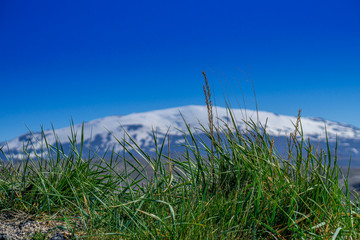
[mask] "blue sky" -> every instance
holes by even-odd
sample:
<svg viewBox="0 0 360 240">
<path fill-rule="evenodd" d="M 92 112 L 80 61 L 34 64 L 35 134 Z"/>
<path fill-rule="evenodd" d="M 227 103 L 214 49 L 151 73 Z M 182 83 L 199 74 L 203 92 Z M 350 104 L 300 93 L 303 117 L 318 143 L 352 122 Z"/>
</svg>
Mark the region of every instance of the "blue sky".
<svg viewBox="0 0 360 240">
<path fill-rule="evenodd" d="M 37 131 L 42 124 L 47 130 L 53 122 L 55 128 L 68 126 L 71 118 L 77 123 L 111 115 L 118 115 L 192 104 L 204 104 L 202 70 L 207 72 L 218 105 L 224 106 L 224 94 L 228 93 L 234 107 L 238 107 L 234 95 L 239 99 L 240 106 L 244 107 L 241 94 L 242 90 L 247 108 L 255 109 L 255 101 L 250 81 L 246 79 L 244 72 L 252 78 L 255 88 L 259 109 L 283 114 L 296 115 L 299 108 L 303 109 L 303 116 L 316 116 L 360 126 L 360 4 L 359 0 L 327 1 L 174 1 L 67 1 L 24 1 L 0 1 L 0 80 L 1 86 L 0 141 L 9 140 L 27 131 L 25 124 L 32 130 Z"/>
</svg>

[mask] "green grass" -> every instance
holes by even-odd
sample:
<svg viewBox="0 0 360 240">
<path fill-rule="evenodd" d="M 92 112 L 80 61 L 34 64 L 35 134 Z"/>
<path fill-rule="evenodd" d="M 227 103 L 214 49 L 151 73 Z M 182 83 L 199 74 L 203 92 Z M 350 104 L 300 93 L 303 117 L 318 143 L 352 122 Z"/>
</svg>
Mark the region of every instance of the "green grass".
<svg viewBox="0 0 360 240">
<path fill-rule="evenodd" d="M 0 185 L 0 210 L 21 210 L 40 217 L 61 220 L 64 226 L 77 238 L 100 239 L 360 239 L 360 210 L 358 206 L 358 198 L 351 200 L 346 180 L 344 186 L 340 185 L 338 180 L 342 173 L 336 161 L 336 155 L 331 156 L 330 148 L 316 152 L 311 143 L 303 138 L 300 117 L 294 125 L 294 132 L 289 138 L 289 157 L 280 156 L 265 129 L 250 121 L 246 132 L 238 130 L 229 108 L 229 113 L 233 120 L 231 124 L 219 129 L 212 122 L 212 117 L 209 113 L 209 125 L 201 129 L 211 141 L 211 146 L 196 136 L 189 127 L 187 134 L 191 137 L 191 141 L 186 141 L 186 148 L 181 157 L 173 158 L 164 154 L 167 137 L 159 142 L 154 132 L 154 145 L 157 149 L 155 157 L 145 152 L 132 140 L 118 139 L 118 143 L 126 149 L 123 153 L 111 153 L 110 159 L 104 159 L 102 155 L 90 160 L 76 145 L 79 141 L 83 145 L 83 138 L 77 140 L 75 133 L 71 136 L 73 147 L 69 154 L 63 154 L 61 143 L 57 142 L 54 146 L 46 145 L 42 154 L 32 157 L 28 153 L 21 162 L 10 159 L 1 162 Z M 140 164 L 145 160 L 150 167 Z M 131 149 L 136 149 L 137 154 L 132 154 Z M 208 111 L 212 109 L 210 101 Z M 30 146 L 23 153 L 29 152 Z"/>
</svg>

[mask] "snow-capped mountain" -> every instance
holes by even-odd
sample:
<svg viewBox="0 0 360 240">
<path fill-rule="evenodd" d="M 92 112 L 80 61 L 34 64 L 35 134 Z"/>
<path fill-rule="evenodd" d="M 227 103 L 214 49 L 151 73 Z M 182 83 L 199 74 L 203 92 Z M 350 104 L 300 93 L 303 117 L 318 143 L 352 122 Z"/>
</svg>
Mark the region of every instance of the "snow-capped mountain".
<svg viewBox="0 0 360 240">
<path fill-rule="evenodd" d="M 207 127 L 208 119 L 207 106 L 185 106 L 181 107 L 146 112 L 142 113 L 135 113 L 124 116 L 112 116 L 94 120 L 84 123 L 84 130 L 83 134 L 85 152 L 91 145 L 91 149 L 98 149 L 100 154 L 108 148 L 118 151 L 122 150 L 121 145 L 117 142 L 116 138 L 121 140 L 125 135 L 125 131 L 146 151 L 152 152 L 154 148 L 153 133 L 153 129 L 157 133 L 157 137 L 161 140 L 168 132 L 171 142 L 171 149 L 175 151 L 179 145 L 184 142 L 183 132 L 187 132 L 185 123 L 182 118 L 182 116 L 192 129 L 197 129 L 201 128 L 200 123 Z M 352 161 L 360 163 L 360 129 L 350 125 L 342 123 L 329 121 L 318 118 L 309 118 L 303 117 L 301 120 L 305 138 L 310 138 L 315 145 L 319 142 L 320 146 L 324 146 L 325 140 L 325 124 L 327 130 L 329 141 L 334 144 L 337 136 L 338 144 L 338 155 L 340 159 L 348 160 L 352 154 Z M 245 130 L 246 126 L 243 120 L 252 120 L 266 125 L 266 129 L 269 135 L 275 138 L 280 149 L 285 149 L 286 139 L 290 133 L 294 131 L 294 123 L 296 123 L 296 116 L 288 116 L 276 114 L 270 112 L 236 109 L 232 109 L 232 113 L 236 120 L 236 125 L 241 129 Z M 0 143 L 6 153 L 9 150 L 14 156 L 20 156 L 23 152 L 23 146 L 31 142 L 38 152 L 44 145 L 40 132 L 28 133 L 18 137 L 6 143 Z M 53 130 L 48 130 L 44 132 L 47 141 L 50 145 L 54 145 L 57 138 L 62 144 L 65 149 L 71 146 L 69 139 L 72 134 L 76 134 L 79 143 L 82 124 L 78 124 L 72 127 L 68 127 L 55 130 L 56 139 Z M 213 111 L 215 119 L 215 125 L 223 125 L 230 122 L 230 116 L 226 108 L 216 107 Z"/>
</svg>

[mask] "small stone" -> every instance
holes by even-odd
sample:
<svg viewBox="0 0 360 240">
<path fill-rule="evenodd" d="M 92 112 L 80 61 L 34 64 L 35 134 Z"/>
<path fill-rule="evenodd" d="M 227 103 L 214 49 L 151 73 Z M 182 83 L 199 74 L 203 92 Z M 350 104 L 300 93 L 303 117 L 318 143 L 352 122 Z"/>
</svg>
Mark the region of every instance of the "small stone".
<svg viewBox="0 0 360 240">
<path fill-rule="evenodd" d="M 49 239 L 50 240 L 66 240 L 69 238 L 65 237 L 62 233 L 57 233 L 56 235 Z"/>
<path fill-rule="evenodd" d="M 0 233 L 0 240 L 11 240 L 14 238 L 12 238 L 6 234 L 4 233 Z"/>
</svg>

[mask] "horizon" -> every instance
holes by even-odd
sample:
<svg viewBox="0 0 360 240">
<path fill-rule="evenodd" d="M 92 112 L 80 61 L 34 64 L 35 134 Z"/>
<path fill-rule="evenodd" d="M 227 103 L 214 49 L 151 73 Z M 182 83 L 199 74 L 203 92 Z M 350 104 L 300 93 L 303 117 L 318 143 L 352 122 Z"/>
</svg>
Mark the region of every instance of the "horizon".
<svg viewBox="0 0 360 240">
<path fill-rule="evenodd" d="M 227 96 L 235 108 L 256 109 L 256 102 L 259 110 L 294 116 L 302 109 L 302 117 L 316 117 L 360 127 L 360 112 L 356 111 L 360 98 L 360 1 L 350 0 L 341 2 L 327 1 L 292 3 L 286 1 L 246 3 L 234 1 L 219 4 L 214 1 L 182 2 L 144 1 L 130 2 L 106 1 L 99 3 L 92 1 L 63 1 L 61 5 L 51 2 L 31 1 L 20 1 L 0 2 L 0 42 L 3 48 L 0 52 L 0 68 L 2 113 L 0 117 L 0 142 L 8 141 L 28 131 L 25 124 L 34 132 L 39 131 L 41 125 L 46 129 L 51 128 L 51 122 L 56 129 L 69 126 L 72 118 L 75 124 L 113 115 L 121 115 L 189 105 L 206 105 L 202 87 L 204 80 L 201 71 L 206 71 L 217 106 L 224 107 Z"/>
</svg>

